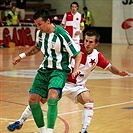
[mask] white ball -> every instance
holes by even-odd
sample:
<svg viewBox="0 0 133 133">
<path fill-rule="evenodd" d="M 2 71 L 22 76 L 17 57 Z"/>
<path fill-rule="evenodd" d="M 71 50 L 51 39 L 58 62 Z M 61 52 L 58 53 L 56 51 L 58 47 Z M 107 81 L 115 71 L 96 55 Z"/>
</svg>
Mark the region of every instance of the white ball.
<svg viewBox="0 0 133 133">
<path fill-rule="evenodd" d="M 54 20 L 58 20 L 58 17 L 56 16 L 55 15 Z"/>
</svg>

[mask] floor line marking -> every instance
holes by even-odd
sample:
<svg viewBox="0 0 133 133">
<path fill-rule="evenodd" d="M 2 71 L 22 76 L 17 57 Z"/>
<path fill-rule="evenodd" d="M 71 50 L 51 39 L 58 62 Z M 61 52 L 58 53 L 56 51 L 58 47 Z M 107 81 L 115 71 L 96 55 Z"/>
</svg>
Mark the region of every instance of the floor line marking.
<svg viewBox="0 0 133 133">
<path fill-rule="evenodd" d="M 111 107 L 118 106 L 126 104 L 133 103 L 133 101 L 127 101 L 129 102 L 125 102 L 113 104 L 103 106 L 97 107 L 94 108 L 94 110 L 106 108 Z M 82 110 L 79 110 L 75 111 L 69 112 L 58 114 L 58 116 L 66 115 L 76 113 L 82 112 Z M 16 119 L 10 119 L 4 118 L 0 118 L 0 120 L 5 120 L 16 121 Z M 32 121 L 33 119 L 34 118 L 30 119 L 25 120 L 27 121 Z M 45 116 L 44 118 L 46 118 Z"/>
<path fill-rule="evenodd" d="M 111 107 L 122 105 L 130 103 L 133 103 L 133 101 L 128 101 L 130 102 L 126 102 L 114 104 L 108 105 L 97 107 L 94 108 L 94 110 L 106 108 Z M 82 110 L 77 110 L 79 111 L 74 111 L 60 114 L 57 114 L 60 116 L 70 114 L 77 113 L 78 112 L 82 112 Z"/>
</svg>

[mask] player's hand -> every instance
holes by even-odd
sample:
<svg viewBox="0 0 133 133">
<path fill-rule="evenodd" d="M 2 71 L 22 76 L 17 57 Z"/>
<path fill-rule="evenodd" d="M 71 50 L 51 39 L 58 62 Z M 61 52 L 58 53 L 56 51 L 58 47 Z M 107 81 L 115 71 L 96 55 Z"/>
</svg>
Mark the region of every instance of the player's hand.
<svg viewBox="0 0 133 133">
<path fill-rule="evenodd" d="M 78 70 L 74 70 L 72 73 L 72 79 L 74 79 L 78 74 L 79 76 L 79 71 Z"/>
<path fill-rule="evenodd" d="M 75 37 L 77 35 L 80 35 L 80 31 L 76 31 L 75 33 Z"/>
<path fill-rule="evenodd" d="M 131 74 L 126 71 L 122 71 L 118 74 L 121 76 L 131 76 Z"/>
<path fill-rule="evenodd" d="M 20 62 L 22 58 L 19 56 L 18 56 L 14 58 L 12 62 L 14 65 L 15 65 Z"/>
</svg>

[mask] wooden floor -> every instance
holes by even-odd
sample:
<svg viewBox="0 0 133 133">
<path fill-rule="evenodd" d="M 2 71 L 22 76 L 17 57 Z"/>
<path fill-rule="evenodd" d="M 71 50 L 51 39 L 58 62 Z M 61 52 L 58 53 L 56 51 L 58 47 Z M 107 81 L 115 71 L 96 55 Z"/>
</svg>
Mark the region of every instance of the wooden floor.
<svg viewBox="0 0 133 133">
<path fill-rule="evenodd" d="M 90 89 L 93 96 L 95 102 L 94 111 L 94 115 L 91 124 L 89 128 L 89 133 L 133 133 L 133 74 L 131 74 L 131 77 L 122 78 L 118 76 L 115 76 L 104 70 L 97 68 L 91 79 L 87 81 L 86 86 Z M 20 63 L 16 66 L 12 65 L 12 59 L 17 55 L 28 48 L 17 47 L 17 48 L 12 47 L 10 48 L 0 48 L 0 133 L 10 133 L 7 129 L 7 125 L 12 122 L 16 121 L 18 119 L 28 103 L 28 91 L 34 76 L 41 62 L 42 58 L 42 54 L 38 52 L 38 55 L 26 58 Z M 79 133 L 81 126 L 81 118 L 83 106 L 75 104 L 65 97 L 63 97 L 59 103 L 59 112 L 55 127 L 55 133 Z M 133 46 L 129 46 L 122 44 L 120 45 L 100 44 L 97 49 L 101 51 L 106 58 L 116 66 L 121 69 L 127 70 L 131 73 L 133 73 Z M 39 133 L 38 129 L 35 124 L 32 117 L 30 117 L 23 126 L 21 130 L 16 130 L 15 133 Z M 47 107 L 47 104 L 42 106 L 44 112 L 44 116 L 46 116 Z M 46 122 L 46 117 L 45 118 L 45 124 Z"/>
</svg>

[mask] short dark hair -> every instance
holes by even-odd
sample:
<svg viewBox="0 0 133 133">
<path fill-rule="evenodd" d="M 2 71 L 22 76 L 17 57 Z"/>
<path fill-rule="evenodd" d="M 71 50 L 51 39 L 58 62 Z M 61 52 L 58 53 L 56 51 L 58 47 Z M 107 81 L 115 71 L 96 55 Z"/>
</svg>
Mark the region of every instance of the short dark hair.
<svg viewBox="0 0 133 133">
<path fill-rule="evenodd" d="M 45 7 L 42 7 L 38 9 L 33 16 L 33 20 L 35 20 L 41 17 L 43 20 L 43 21 L 47 21 L 45 20 L 50 19 L 50 23 L 51 21 L 51 14 L 45 9 L 43 8 Z"/>
<path fill-rule="evenodd" d="M 70 8 L 72 7 L 72 4 L 78 5 L 77 6 L 79 9 L 79 4 L 75 1 L 71 3 Z"/>
<path fill-rule="evenodd" d="M 97 42 L 101 41 L 100 40 L 100 34 L 98 33 L 99 32 L 94 29 L 92 29 L 88 30 L 85 34 L 84 37 L 87 36 L 95 36 L 96 37 L 95 40 Z"/>
<path fill-rule="evenodd" d="M 84 7 L 83 10 L 88 10 L 88 8 L 86 7 Z"/>
</svg>

